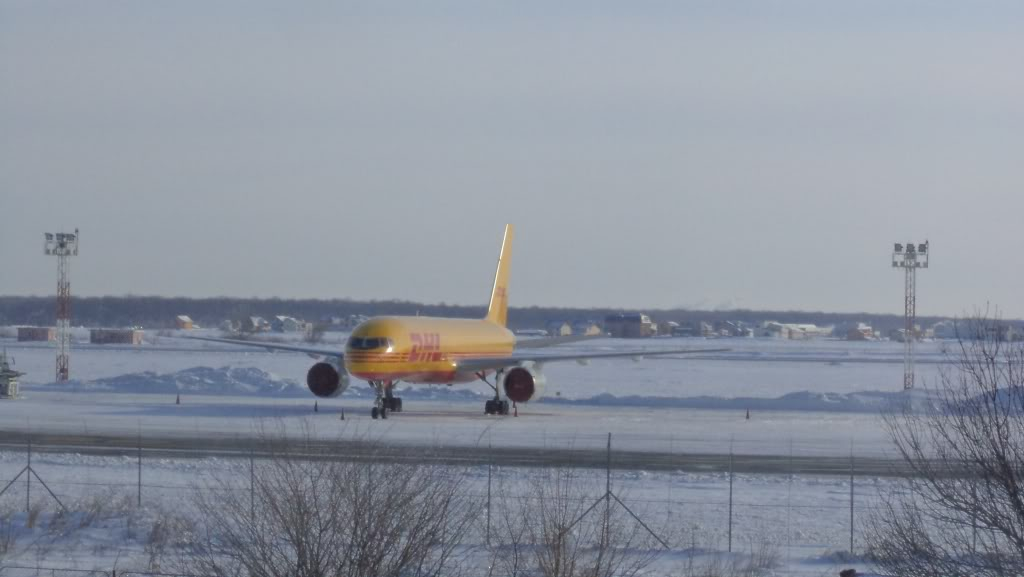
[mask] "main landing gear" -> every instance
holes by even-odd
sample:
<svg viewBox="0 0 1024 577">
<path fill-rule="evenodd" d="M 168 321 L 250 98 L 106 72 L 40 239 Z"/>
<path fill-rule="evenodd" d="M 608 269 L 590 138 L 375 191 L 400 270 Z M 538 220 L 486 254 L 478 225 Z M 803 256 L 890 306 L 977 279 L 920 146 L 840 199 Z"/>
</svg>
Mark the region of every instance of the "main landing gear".
<svg viewBox="0 0 1024 577">
<path fill-rule="evenodd" d="M 396 382 L 392 381 L 371 381 L 370 384 L 375 390 L 376 396 L 373 408 L 371 410 L 371 415 L 372 419 L 387 419 L 389 413 L 397 413 L 403 411 L 402 404 L 402 399 L 393 395 L 393 388 Z"/>
<path fill-rule="evenodd" d="M 486 375 L 482 373 L 477 373 L 477 377 L 491 387 L 495 394 L 494 398 L 485 402 L 485 415 L 508 415 L 510 412 L 510 405 L 507 399 L 501 399 L 498 384 L 500 382 L 503 371 L 498 371 L 495 376 L 495 384 L 492 384 L 486 379 Z"/>
<path fill-rule="evenodd" d="M 492 399 L 485 402 L 485 414 L 490 415 L 508 415 L 510 411 L 509 400 Z"/>
</svg>

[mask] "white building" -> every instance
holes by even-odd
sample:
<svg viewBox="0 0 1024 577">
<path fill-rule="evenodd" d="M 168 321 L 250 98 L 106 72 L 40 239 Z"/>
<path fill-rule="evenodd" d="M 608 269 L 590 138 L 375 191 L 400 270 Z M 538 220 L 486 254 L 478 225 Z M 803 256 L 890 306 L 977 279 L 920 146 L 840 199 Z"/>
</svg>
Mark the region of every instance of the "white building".
<svg viewBox="0 0 1024 577">
<path fill-rule="evenodd" d="M 761 326 L 756 333 L 758 337 L 765 338 L 775 338 L 793 340 L 804 340 L 827 337 L 831 335 L 833 331 L 833 327 L 819 327 L 813 324 L 803 324 L 781 323 L 774 321 L 765 321 Z"/>
</svg>

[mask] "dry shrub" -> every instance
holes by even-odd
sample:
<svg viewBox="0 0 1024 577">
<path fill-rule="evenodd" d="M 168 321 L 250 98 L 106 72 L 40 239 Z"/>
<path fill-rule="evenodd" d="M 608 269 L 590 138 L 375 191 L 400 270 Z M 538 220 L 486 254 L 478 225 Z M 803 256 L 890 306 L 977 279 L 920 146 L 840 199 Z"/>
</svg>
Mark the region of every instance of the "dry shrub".
<svg viewBox="0 0 1024 577">
<path fill-rule="evenodd" d="M 937 383 L 923 391 L 930 394 L 933 403 L 918 407 L 908 402 L 901 412 L 886 416 L 886 420 L 894 445 L 912 474 L 883 499 L 882 509 L 871 517 L 869 540 L 870 554 L 885 571 L 903 577 L 929 577 L 935 575 L 962 575 L 999 577 L 1024 574 L 1024 458 L 1024 343 L 1008 341 L 1007 325 L 986 315 L 958 324 L 959 338 Z"/>
<path fill-rule="evenodd" d="M 205 514 L 198 525 L 198 538 L 187 546 L 183 569 L 191 573 L 218 576 L 262 577 L 389 576 L 413 577 L 456 574 L 461 564 L 457 552 L 478 510 L 463 490 L 462 473 L 449 468 L 405 462 L 390 465 L 384 447 L 363 462 L 346 461 L 326 445 L 312 443 L 309 436 L 294 443 L 281 437 L 265 437 L 262 441 L 273 456 L 256 463 L 252 491 L 246 486 L 239 487 L 237 475 L 224 474 L 196 492 L 197 508 Z"/>
<path fill-rule="evenodd" d="M 491 561 L 489 575 L 514 577 L 539 575 L 545 577 L 630 577 L 644 573 L 664 550 L 659 540 L 626 511 L 622 504 L 612 499 L 600 499 L 605 486 L 586 483 L 575 470 L 553 469 L 529 480 L 526 492 L 513 497 L 505 484 L 501 485 L 490 547 Z"/>
</svg>

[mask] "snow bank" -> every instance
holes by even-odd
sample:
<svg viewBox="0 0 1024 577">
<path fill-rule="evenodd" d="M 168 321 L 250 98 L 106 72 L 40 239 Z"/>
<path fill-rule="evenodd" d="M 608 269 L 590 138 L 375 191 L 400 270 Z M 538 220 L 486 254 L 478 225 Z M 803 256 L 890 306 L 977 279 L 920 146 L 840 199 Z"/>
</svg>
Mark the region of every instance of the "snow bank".
<svg viewBox="0 0 1024 577">
<path fill-rule="evenodd" d="M 799 391 L 772 398 L 703 396 L 683 397 L 644 395 L 618 395 L 607 393 L 581 398 L 551 397 L 540 399 L 541 404 L 565 405 L 740 410 L 813 411 L 820 412 L 869 413 L 901 408 L 908 402 L 917 407 L 931 403 L 924 391 L 898 392 L 870 391 L 847 393 Z M 310 397 L 304 383 L 253 367 L 226 367 L 196 367 L 164 374 L 146 371 L 99 379 L 42 385 L 38 389 L 65 392 L 90 392 L 148 394 L 183 394 L 274 397 Z M 448 387 L 443 385 L 427 386 L 405 386 L 398 387 L 397 394 L 407 399 L 452 402 L 482 402 L 492 394 L 485 388 Z M 372 398 L 373 389 L 357 380 L 343 395 L 347 398 Z"/>
<path fill-rule="evenodd" d="M 886 410 L 898 409 L 909 403 L 916 407 L 930 402 L 918 391 L 902 392 L 867 391 L 852 393 L 824 393 L 800 391 L 773 398 L 753 397 L 741 397 L 729 398 L 709 396 L 687 397 L 618 396 L 607 393 L 584 399 L 549 398 L 541 401 L 547 403 L 573 405 L 628 406 L 704 409 L 801 411 L 875 413 Z"/>
<path fill-rule="evenodd" d="M 252 367 L 195 367 L 167 374 L 159 374 L 148 371 L 86 381 L 74 380 L 63 383 L 52 383 L 37 387 L 43 390 L 67 392 L 95 392 L 172 394 L 180 393 L 216 395 L 271 396 L 301 396 L 309 394 L 305 386 L 289 379 Z"/>
</svg>

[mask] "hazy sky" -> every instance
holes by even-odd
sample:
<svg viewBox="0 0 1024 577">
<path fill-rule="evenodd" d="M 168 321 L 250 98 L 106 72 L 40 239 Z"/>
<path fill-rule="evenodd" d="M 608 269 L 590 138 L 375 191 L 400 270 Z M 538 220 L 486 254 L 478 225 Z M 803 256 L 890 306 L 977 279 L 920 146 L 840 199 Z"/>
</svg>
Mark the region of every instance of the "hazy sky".
<svg viewBox="0 0 1024 577">
<path fill-rule="evenodd" d="M 893 241 L 931 241 L 935 260 L 919 277 L 919 314 L 956 314 L 990 301 L 1011 316 L 1024 317 L 1022 255 L 1024 243 L 1024 3 L 941 1 L 513 1 L 347 2 L 179 1 L 0 1 L 0 294 L 53 294 L 56 264 L 42 253 L 43 231 L 82 229 L 81 255 L 73 262 L 73 293 L 385 298 L 485 304 L 504 222 L 516 223 L 510 301 L 514 305 L 805 309 L 902 313 L 903 275 L 888 264 Z"/>
</svg>

